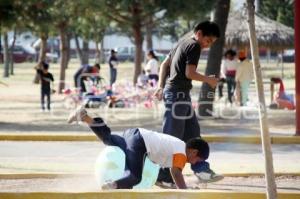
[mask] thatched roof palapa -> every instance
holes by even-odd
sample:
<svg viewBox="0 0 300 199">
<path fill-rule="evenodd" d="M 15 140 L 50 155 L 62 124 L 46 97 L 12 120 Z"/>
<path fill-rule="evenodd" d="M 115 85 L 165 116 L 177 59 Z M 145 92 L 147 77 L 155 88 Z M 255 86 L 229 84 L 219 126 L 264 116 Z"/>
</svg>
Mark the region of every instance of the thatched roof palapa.
<svg viewBox="0 0 300 199">
<path fill-rule="evenodd" d="M 294 31 L 293 29 L 273 20 L 256 13 L 255 16 L 255 24 L 257 39 L 259 46 L 269 48 L 275 50 L 284 49 L 293 47 L 294 43 Z M 247 19 L 245 14 L 240 11 L 234 11 L 229 13 L 227 28 L 226 27 L 225 46 L 228 48 L 232 47 L 239 48 L 249 47 L 249 37 Z"/>
<path fill-rule="evenodd" d="M 274 50 L 281 50 L 289 48 L 293 48 L 294 44 L 294 31 L 293 29 L 273 20 L 256 13 L 255 16 L 255 24 L 257 39 L 259 47 L 265 47 Z M 249 48 L 250 45 L 249 40 L 249 36 L 247 20 L 246 13 L 239 11 L 232 11 L 229 13 L 225 36 L 225 48 L 235 48 L 239 49 L 244 48 Z M 190 31 L 181 38 L 184 39 L 193 35 L 193 31 Z"/>
</svg>

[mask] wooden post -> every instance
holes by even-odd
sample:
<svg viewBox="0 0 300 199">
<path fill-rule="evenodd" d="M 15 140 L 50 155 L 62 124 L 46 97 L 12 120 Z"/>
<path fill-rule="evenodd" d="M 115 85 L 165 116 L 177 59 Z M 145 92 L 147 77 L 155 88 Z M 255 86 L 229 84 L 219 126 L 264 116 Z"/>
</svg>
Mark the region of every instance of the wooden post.
<svg viewBox="0 0 300 199">
<path fill-rule="evenodd" d="M 277 199 L 277 193 L 274 173 L 273 162 L 271 147 L 271 142 L 269 132 L 268 124 L 267 109 L 266 110 L 264 91 L 262 77 L 261 68 L 259 59 L 258 48 L 255 29 L 254 0 L 247 0 L 248 20 L 249 35 L 251 50 L 252 60 L 254 71 L 256 84 L 256 88 L 258 96 L 259 103 L 259 115 L 261 132 L 262 146 L 265 162 L 265 175 L 267 186 L 267 199 Z"/>
<path fill-rule="evenodd" d="M 298 0 L 296 0 L 294 3 L 295 15 L 294 25 L 295 35 L 294 33 L 295 39 L 295 43 L 294 41 L 295 47 L 295 72 L 296 100 L 296 135 L 299 136 L 300 136 L 300 1 Z"/>
</svg>

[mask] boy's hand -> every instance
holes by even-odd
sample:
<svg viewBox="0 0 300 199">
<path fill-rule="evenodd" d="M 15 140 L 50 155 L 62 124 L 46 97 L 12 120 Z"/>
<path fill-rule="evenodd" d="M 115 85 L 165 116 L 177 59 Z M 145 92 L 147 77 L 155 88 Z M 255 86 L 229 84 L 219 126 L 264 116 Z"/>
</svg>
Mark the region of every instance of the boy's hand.
<svg viewBox="0 0 300 199">
<path fill-rule="evenodd" d="M 160 87 L 156 89 L 153 95 L 155 97 L 160 101 L 161 99 L 162 101 L 163 95 L 163 88 L 160 88 Z"/>
<path fill-rule="evenodd" d="M 172 167 L 171 169 L 170 167 L 170 171 L 176 185 L 178 189 L 187 189 L 187 186 L 186 186 L 182 172 L 182 170 L 181 169 L 176 167 Z"/>
<path fill-rule="evenodd" d="M 114 182 L 109 182 L 104 184 L 103 184 L 101 188 L 102 190 L 117 189 L 117 184 Z"/>
<path fill-rule="evenodd" d="M 207 79 L 206 83 L 207 83 L 213 88 L 215 88 L 217 85 L 219 81 L 219 78 L 211 77 L 207 77 Z"/>
</svg>

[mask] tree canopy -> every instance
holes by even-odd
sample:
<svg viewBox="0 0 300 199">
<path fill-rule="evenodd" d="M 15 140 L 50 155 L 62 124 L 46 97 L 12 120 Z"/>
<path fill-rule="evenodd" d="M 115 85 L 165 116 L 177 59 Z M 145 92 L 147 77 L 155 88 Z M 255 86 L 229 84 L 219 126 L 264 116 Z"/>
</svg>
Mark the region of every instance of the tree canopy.
<svg viewBox="0 0 300 199">
<path fill-rule="evenodd" d="M 290 27 L 293 27 L 294 25 L 294 0 L 262 0 L 260 1 L 259 2 L 259 8 L 258 12 L 265 16 L 269 18 L 277 21 Z"/>
</svg>

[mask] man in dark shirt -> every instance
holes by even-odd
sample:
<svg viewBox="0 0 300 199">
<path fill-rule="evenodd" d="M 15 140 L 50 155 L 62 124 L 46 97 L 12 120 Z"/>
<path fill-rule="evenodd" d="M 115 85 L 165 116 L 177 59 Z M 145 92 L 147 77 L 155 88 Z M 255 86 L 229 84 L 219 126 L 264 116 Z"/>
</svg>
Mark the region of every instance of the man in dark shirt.
<svg viewBox="0 0 300 199">
<path fill-rule="evenodd" d="M 115 83 L 117 76 L 117 72 L 118 60 L 116 56 L 116 51 L 112 50 L 111 51 L 111 55 L 109 59 L 110 75 L 110 85 L 112 86 L 113 83 Z"/>
<path fill-rule="evenodd" d="M 212 77 L 204 76 L 196 71 L 200 56 L 201 49 L 210 47 L 214 43 L 216 39 L 220 37 L 220 32 L 217 24 L 207 21 L 196 25 L 194 29 L 194 35 L 190 38 L 180 40 L 177 45 L 166 58 L 161 65 L 160 70 L 160 75 L 157 89 L 155 95 L 159 100 L 164 99 L 166 109 L 164 114 L 163 127 L 163 133 L 172 135 L 186 142 L 189 139 L 200 136 L 200 127 L 191 103 L 190 91 L 192 87 L 192 80 L 194 80 L 208 83 L 213 89 L 217 84 L 219 79 Z M 200 164 L 192 165 L 192 169 L 200 181 L 207 182 L 216 181 L 222 179 L 223 177 L 214 173 L 210 168 L 208 163 L 203 161 Z M 168 170 L 161 169 L 158 179 L 159 183 L 165 182 L 172 183 L 172 179 Z M 165 84 L 165 80 L 169 74 L 169 77 Z"/>
<path fill-rule="evenodd" d="M 36 67 L 36 70 L 39 75 L 40 79 L 41 87 L 41 107 L 44 112 L 45 108 L 44 102 L 45 95 L 47 98 L 47 108 L 49 112 L 51 109 L 50 107 L 51 101 L 50 97 L 51 93 L 51 88 L 50 83 L 55 81 L 54 80 L 52 73 L 48 72 L 49 66 L 47 63 L 43 62 L 41 63 L 42 67 L 40 68 Z"/>
<path fill-rule="evenodd" d="M 86 92 L 86 89 L 84 83 L 84 79 L 85 81 L 87 77 L 96 78 L 98 78 L 100 69 L 100 65 L 99 64 L 95 64 L 92 66 L 91 66 L 87 64 L 84 65 L 78 69 L 74 75 L 74 83 L 76 88 L 80 88 L 80 92 Z"/>
</svg>

